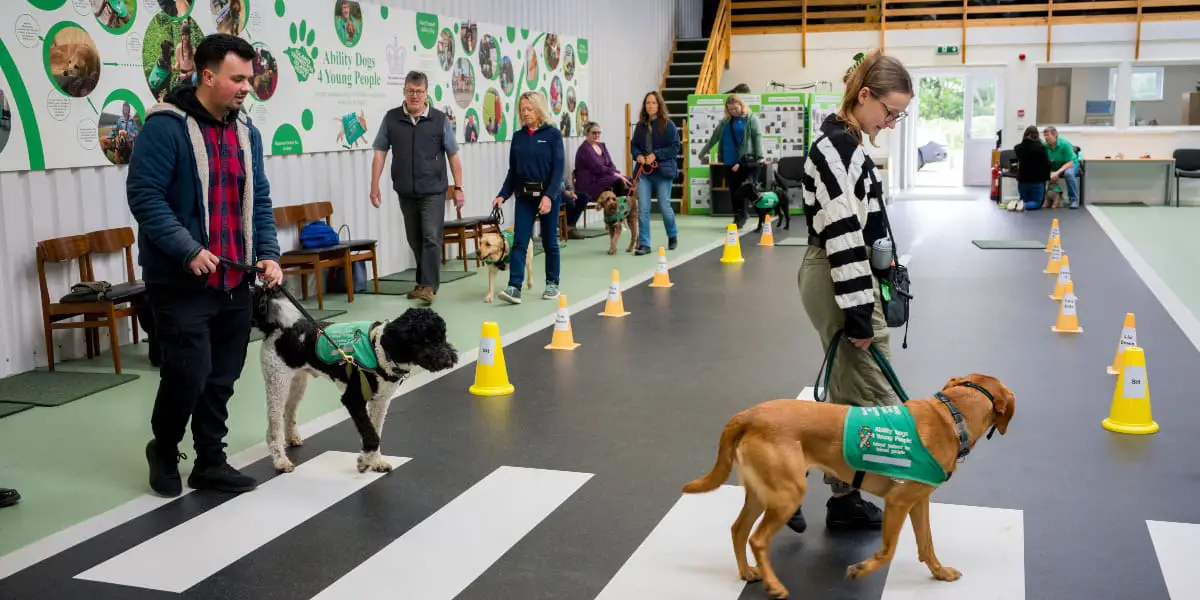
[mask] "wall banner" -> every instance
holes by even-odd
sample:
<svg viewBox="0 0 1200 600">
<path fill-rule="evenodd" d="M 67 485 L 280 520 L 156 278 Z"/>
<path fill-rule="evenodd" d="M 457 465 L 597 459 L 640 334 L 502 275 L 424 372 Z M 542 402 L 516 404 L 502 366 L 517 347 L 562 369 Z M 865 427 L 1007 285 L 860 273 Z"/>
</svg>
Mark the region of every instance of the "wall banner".
<svg viewBox="0 0 1200 600">
<path fill-rule="evenodd" d="M 546 93 L 552 115 L 565 136 L 577 136 L 588 116 L 589 40 L 350 0 L 11 0 L 13 25 L 0 30 L 0 172 L 127 164 L 148 108 L 171 91 L 188 82 L 194 70 L 194 49 L 205 35 L 218 32 L 244 36 L 254 47 L 252 90 L 243 107 L 263 134 L 265 153 L 281 155 L 370 148 L 378 124 L 386 111 L 403 103 L 405 74 L 420 69 L 429 77 L 429 102 L 452 117 L 459 143 L 507 141 L 518 124 L 517 98 L 530 89 Z"/>
</svg>

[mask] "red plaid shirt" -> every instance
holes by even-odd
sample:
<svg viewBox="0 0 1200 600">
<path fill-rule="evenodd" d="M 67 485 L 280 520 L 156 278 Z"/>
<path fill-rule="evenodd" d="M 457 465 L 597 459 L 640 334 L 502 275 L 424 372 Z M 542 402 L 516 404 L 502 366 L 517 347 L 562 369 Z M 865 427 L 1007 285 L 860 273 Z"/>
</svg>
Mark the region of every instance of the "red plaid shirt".
<svg viewBox="0 0 1200 600">
<path fill-rule="evenodd" d="M 246 260 L 246 246 L 243 232 L 242 201 L 245 178 L 245 170 L 240 153 L 236 124 L 231 122 L 222 126 L 201 122 L 200 126 L 209 161 L 209 250 L 212 254 L 241 263 Z M 208 286 L 225 291 L 232 289 L 242 282 L 244 274 L 241 270 L 220 267 L 208 279 Z"/>
</svg>

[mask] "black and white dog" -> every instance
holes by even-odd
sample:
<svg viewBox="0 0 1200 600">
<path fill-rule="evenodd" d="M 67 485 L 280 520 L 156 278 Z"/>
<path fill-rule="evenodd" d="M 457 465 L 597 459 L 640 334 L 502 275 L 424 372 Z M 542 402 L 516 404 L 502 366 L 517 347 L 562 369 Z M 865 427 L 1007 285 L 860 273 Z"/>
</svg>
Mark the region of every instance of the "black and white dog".
<svg viewBox="0 0 1200 600">
<path fill-rule="evenodd" d="M 294 467 L 284 448 L 302 445 L 296 422 L 297 408 L 304 395 L 310 377 L 324 377 L 335 382 L 342 393 L 341 400 L 361 436 L 362 450 L 357 460 L 357 471 L 388 472 L 392 467 L 381 456 L 379 449 L 383 425 L 391 399 L 415 365 L 435 373 L 457 365 L 458 354 L 446 338 L 446 324 L 440 315 L 428 308 L 410 308 L 397 318 L 383 321 L 334 325 L 327 322 L 319 323 L 340 345 L 347 337 L 346 327 L 359 327 L 349 334 L 353 341 L 340 347 L 355 356 L 355 367 L 348 369 L 334 347 L 279 289 L 253 286 L 253 325 L 265 335 L 260 353 L 266 392 L 268 427 L 266 441 L 277 472 L 291 472 Z"/>
</svg>

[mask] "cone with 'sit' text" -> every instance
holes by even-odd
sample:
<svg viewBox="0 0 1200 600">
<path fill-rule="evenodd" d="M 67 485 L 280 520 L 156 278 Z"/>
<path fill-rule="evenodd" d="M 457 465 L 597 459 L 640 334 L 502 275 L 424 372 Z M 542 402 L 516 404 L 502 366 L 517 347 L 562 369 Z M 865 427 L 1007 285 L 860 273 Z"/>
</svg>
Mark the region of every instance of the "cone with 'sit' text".
<svg viewBox="0 0 1200 600">
<path fill-rule="evenodd" d="M 581 345 L 574 341 L 566 294 L 560 294 L 552 336 L 551 343 L 544 348 L 550 350 L 573 350 Z"/>
<path fill-rule="evenodd" d="M 482 329 L 474 383 L 469 389 L 470 394 L 481 396 L 503 396 L 513 393 L 514 387 L 509 381 L 497 322 L 484 322 Z"/>
<path fill-rule="evenodd" d="M 1056 322 L 1051 328 L 1055 333 L 1082 333 L 1083 331 L 1078 321 L 1076 299 L 1074 292 L 1073 281 L 1068 281 L 1061 301 Z"/>
<path fill-rule="evenodd" d="M 624 309 L 618 269 L 612 269 L 612 277 L 604 309 L 599 315 L 603 317 L 622 317 L 626 316 L 630 313 Z"/>
<path fill-rule="evenodd" d="M 668 288 L 673 286 L 669 276 L 668 267 L 666 257 L 666 252 L 665 248 L 660 246 L 658 253 L 658 260 L 652 281 L 648 287 L 655 288 Z"/>
<path fill-rule="evenodd" d="M 1114 391 L 1109 417 L 1102 421 L 1103 428 L 1109 431 L 1128 434 L 1152 434 L 1158 432 L 1160 425 L 1153 421 L 1144 350 L 1137 346 L 1130 346 L 1121 353 L 1121 363 L 1119 375 Z"/>
<path fill-rule="evenodd" d="M 1112 364 L 1106 368 L 1109 375 L 1119 375 L 1123 351 L 1128 348 L 1133 346 L 1137 346 L 1137 338 L 1135 318 L 1134 313 L 1127 313 L 1125 317 L 1121 334 Z"/>
</svg>

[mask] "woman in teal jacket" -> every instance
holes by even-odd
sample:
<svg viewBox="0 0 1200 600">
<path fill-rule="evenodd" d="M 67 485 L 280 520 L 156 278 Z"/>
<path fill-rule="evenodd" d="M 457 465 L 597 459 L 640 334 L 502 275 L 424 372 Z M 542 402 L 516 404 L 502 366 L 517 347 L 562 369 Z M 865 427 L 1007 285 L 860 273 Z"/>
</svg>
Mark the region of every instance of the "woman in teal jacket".
<svg viewBox="0 0 1200 600">
<path fill-rule="evenodd" d="M 747 221 L 746 197 L 738 193 L 744 182 L 757 174 L 757 162 L 762 161 L 763 155 L 760 126 L 757 120 L 737 94 L 732 94 L 725 101 L 725 118 L 720 122 L 710 138 L 702 147 L 699 152 L 701 162 L 707 164 L 709 160 L 708 154 L 715 143 L 718 149 L 717 160 L 725 171 L 724 178 L 729 190 L 734 212 L 734 223 L 740 229 Z M 745 157 L 756 157 L 753 161 L 742 164 Z"/>
</svg>

